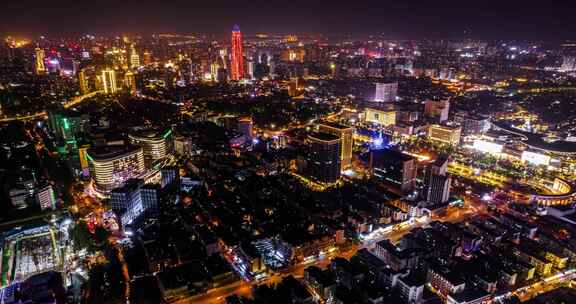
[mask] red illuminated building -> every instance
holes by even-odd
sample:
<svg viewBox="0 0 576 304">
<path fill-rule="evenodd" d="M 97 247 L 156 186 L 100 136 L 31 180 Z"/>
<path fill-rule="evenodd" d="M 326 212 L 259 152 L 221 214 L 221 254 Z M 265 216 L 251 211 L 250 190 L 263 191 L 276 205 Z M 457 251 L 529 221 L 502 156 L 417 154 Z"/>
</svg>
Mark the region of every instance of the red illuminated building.
<svg viewBox="0 0 576 304">
<path fill-rule="evenodd" d="M 244 74 L 243 49 L 243 44 L 242 35 L 239 26 L 235 25 L 233 28 L 231 40 L 231 79 L 237 81 L 243 78 Z"/>
</svg>

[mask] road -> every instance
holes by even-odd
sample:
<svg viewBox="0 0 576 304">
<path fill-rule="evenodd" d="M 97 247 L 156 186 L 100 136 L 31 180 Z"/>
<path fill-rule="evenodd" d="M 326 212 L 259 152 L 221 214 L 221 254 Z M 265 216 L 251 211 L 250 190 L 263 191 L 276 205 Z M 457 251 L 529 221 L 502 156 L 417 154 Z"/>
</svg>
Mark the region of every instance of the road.
<svg viewBox="0 0 576 304">
<path fill-rule="evenodd" d="M 238 281 L 228 285 L 210 290 L 205 294 L 197 296 L 189 297 L 176 301 L 177 304 L 216 304 L 225 303 L 225 298 L 232 295 L 238 295 L 247 297 L 251 297 L 252 293 L 252 287 L 258 285 L 269 284 L 273 285 L 279 283 L 283 277 L 292 276 L 299 278 L 303 277 L 304 270 L 310 266 L 315 266 L 324 269 L 328 266 L 333 258 L 338 257 L 349 259 L 353 257 L 360 248 L 369 248 L 377 242 L 386 239 L 396 242 L 413 229 L 419 227 L 423 227 L 435 220 L 446 222 L 460 222 L 468 219 L 476 215 L 487 214 L 487 209 L 485 205 L 477 199 L 467 198 L 463 207 L 451 207 L 447 210 L 446 214 L 440 217 L 435 217 L 426 220 L 416 221 L 412 224 L 382 235 L 365 243 L 360 246 L 354 245 L 348 250 L 343 252 L 337 251 L 324 257 L 325 258 L 308 263 L 301 263 L 288 268 L 280 272 L 275 273 L 263 281 L 257 283 L 253 283 L 242 281 Z"/>
<path fill-rule="evenodd" d="M 0 119 L 0 123 L 4 123 L 8 122 L 19 121 L 33 120 L 47 117 L 47 111 L 43 111 L 39 112 L 33 114 L 21 116 L 19 115 L 7 117 Z M 84 95 L 78 96 L 64 103 L 63 107 L 67 109 L 73 107 L 83 102 L 87 99 L 93 97 L 103 91 L 94 91 L 96 92 L 89 93 Z"/>
</svg>

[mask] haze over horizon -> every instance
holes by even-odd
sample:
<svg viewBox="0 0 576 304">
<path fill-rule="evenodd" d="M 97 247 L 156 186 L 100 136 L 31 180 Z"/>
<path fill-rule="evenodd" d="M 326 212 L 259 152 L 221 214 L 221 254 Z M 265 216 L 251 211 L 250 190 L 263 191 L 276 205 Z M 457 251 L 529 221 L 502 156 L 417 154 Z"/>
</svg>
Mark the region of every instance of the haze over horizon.
<svg viewBox="0 0 576 304">
<path fill-rule="evenodd" d="M 51 34 L 116 33 L 130 32 L 147 33 L 173 32 L 184 33 L 209 33 L 220 34 L 229 32 L 234 24 L 239 24 L 245 33 L 265 32 L 270 33 L 374 34 L 385 33 L 397 38 L 420 38 L 424 37 L 502 39 L 542 39 L 551 40 L 572 39 L 576 24 L 572 20 L 576 5 L 567 1 L 550 1 L 545 7 L 532 1 L 483 1 L 479 4 L 466 1 L 444 1 L 440 3 L 427 1 L 352 1 L 335 0 L 328 3 L 317 1 L 231 1 L 217 0 L 199 3 L 179 0 L 160 3 L 148 1 L 114 1 L 108 0 L 83 2 L 68 0 L 46 3 L 30 0 L 4 3 L 0 14 L 0 34 Z"/>
</svg>

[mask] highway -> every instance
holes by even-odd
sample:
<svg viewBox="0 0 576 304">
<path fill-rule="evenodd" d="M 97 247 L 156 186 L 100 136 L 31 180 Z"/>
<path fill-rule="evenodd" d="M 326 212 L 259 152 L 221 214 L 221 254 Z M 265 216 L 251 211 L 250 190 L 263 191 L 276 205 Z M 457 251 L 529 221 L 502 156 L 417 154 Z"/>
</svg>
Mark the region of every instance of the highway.
<svg viewBox="0 0 576 304">
<path fill-rule="evenodd" d="M 19 114 L 15 116 L 2 118 L 0 119 L 0 123 L 5 123 L 17 121 L 23 121 L 44 118 L 48 115 L 46 111 L 43 111 L 32 114 L 21 116 Z M 67 109 L 73 107 L 83 102 L 87 99 L 95 96 L 103 91 L 94 91 L 96 92 L 89 93 L 84 95 L 78 96 L 64 103 L 63 107 Z"/>
</svg>

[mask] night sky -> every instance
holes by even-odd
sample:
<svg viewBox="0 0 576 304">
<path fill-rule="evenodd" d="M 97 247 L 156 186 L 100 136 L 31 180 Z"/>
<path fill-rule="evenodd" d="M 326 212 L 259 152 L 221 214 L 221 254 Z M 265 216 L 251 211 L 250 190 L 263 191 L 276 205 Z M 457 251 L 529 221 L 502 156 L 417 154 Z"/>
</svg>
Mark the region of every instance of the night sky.
<svg viewBox="0 0 576 304">
<path fill-rule="evenodd" d="M 229 31 L 234 23 L 238 23 L 246 33 L 266 32 L 287 33 L 316 33 L 337 34 L 386 33 L 398 38 L 444 37 L 449 38 L 465 37 L 476 38 L 528 39 L 576 39 L 576 0 L 561 1 L 553 0 L 532 1 L 502 0 L 451 1 L 433 0 L 412 1 L 408 0 L 358 0 L 354 1 L 332 0 L 287 0 L 283 1 L 241 0 L 234 1 L 212 0 L 208 1 L 186 0 L 142 1 L 124 0 L 56 0 L 50 1 L 16 0 L 2 0 L 0 6 L 0 34 L 18 33 L 41 34 L 66 33 L 133 33 L 166 32 L 170 31 L 184 33 L 224 33 Z"/>
</svg>

